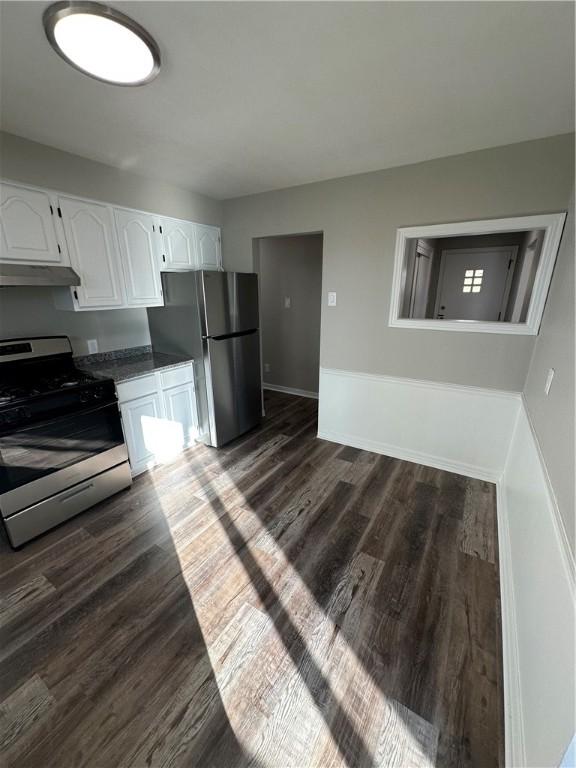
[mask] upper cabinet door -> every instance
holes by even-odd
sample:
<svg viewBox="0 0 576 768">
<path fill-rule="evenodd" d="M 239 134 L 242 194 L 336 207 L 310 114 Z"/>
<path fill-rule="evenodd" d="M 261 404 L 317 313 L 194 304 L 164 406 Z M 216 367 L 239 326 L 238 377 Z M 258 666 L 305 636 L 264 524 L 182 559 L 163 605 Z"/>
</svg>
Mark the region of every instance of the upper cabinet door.
<svg viewBox="0 0 576 768">
<path fill-rule="evenodd" d="M 68 264 L 63 241 L 59 245 L 56 227 L 56 211 L 49 192 L 3 183 L 0 189 L 0 223 L 1 237 L 0 260 L 34 264 Z"/>
<path fill-rule="evenodd" d="M 162 236 L 162 269 L 196 269 L 198 262 L 196 250 L 196 231 L 192 223 L 178 219 L 169 219 L 161 218 L 160 223 L 160 229 Z"/>
<path fill-rule="evenodd" d="M 155 220 L 152 215 L 124 209 L 115 209 L 115 214 L 120 248 L 121 260 L 125 279 L 127 306 L 152 306 L 163 305 L 158 252 L 159 245 L 155 228 Z"/>
<path fill-rule="evenodd" d="M 221 255 L 220 230 L 218 227 L 197 224 L 195 225 L 197 238 L 198 264 L 198 269 L 221 269 L 222 265 Z"/>
<path fill-rule="evenodd" d="M 81 285 L 73 291 L 77 298 L 77 308 L 110 308 L 122 306 L 124 302 L 118 265 L 119 260 L 112 213 L 112 209 L 108 206 L 72 198 L 60 197 L 59 201 L 72 265 L 80 276 Z"/>
<path fill-rule="evenodd" d="M 185 270 L 195 269 L 198 262 L 196 248 L 197 248 L 195 227 L 192 223 L 176 219 L 162 218 L 160 223 L 163 247 L 163 258 L 162 269 Z"/>
</svg>

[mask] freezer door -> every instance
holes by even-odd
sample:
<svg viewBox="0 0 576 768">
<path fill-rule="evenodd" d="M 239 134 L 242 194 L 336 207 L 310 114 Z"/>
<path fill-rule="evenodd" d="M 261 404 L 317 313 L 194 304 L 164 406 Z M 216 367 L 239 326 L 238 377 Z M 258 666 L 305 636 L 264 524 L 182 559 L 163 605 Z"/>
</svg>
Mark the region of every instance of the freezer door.
<svg viewBox="0 0 576 768">
<path fill-rule="evenodd" d="M 227 272 L 202 271 L 197 274 L 201 284 L 200 293 L 202 305 L 202 332 L 204 336 L 220 336 L 258 328 L 258 283 L 256 274 Z"/>
<path fill-rule="evenodd" d="M 247 273 L 231 273 L 234 275 L 235 287 L 235 330 L 238 332 L 259 328 L 258 278 L 257 274 Z"/>
<path fill-rule="evenodd" d="M 257 425 L 261 415 L 260 365 L 259 336 L 257 330 L 240 335 L 224 338 L 205 340 L 205 364 L 210 433 L 209 444 L 218 447 L 227 443 Z"/>
</svg>

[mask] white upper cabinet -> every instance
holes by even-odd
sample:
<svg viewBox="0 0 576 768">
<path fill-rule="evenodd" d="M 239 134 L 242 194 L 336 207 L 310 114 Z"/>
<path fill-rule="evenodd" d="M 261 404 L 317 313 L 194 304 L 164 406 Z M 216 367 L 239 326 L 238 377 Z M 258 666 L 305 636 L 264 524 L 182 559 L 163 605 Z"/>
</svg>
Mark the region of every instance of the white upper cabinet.
<svg viewBox="0 0 576 768">
<path fill-rule="evenodd" d="M 1 235 L 0 260 L 5 261 L 30 264 L 42 264 L 65 265 L 69 263 L 63 239 L 57 228 L 57 207 L 53 196 L 45 191 L 2 182 L 0 189 L 0 223 Z"/>
<path fill-rule="evenodd" d="M 135 211 L 116 208 L 115 214 L 120 250 L 121 262 L 125 280 L 126 298 L 126 306 L 140 306 L 145 307 L 163 304 L 161 286 L 159 256 L 159 235 L 156 231 L 155 220 L 152 215 Z"/>
<path fill-rule="evenodd" d="M 158 306 L 163 304 L 161 270 L 222 269 L 220 228 L 110 205 L 106 203 L 61 194 L 55 191 L 0 181 L 0 261 L 34 265 L 70 265 L 79 275 L 81 284 L 74 288 L 57 289 L 53 295 L 58 308 L 79 311 Z"/>
<path fill-rule="evenodd" d="M 197 268 L 198 261 L 197 254 L 196 229 L 193 223 L 181 220 L 162 217 L 160 221 L 160 229 L 162 240 L 162 262 L 161 269 L 166 270 L 189 270 Z"/>
<path fill-rule="evenodd" d="M 222 265 L 221 252 L 220 229 L 217 227 L 195 224 L 196 231 L 198 258 L 198 268 L 207 270 L 210 269 L 221 269 Z"/>
<path fill-rule="evenodd" d="M 72 266 L 80 276 L 81 285 L 73 290 L 76 301 L 74 309 L 106 309 L 124 306 L 124 300 L 119 265 L 119 257 L 112 209 L 108 206 L 74 198 L 60 197 L 58 203 L 60 207 Z"/>
</svg>

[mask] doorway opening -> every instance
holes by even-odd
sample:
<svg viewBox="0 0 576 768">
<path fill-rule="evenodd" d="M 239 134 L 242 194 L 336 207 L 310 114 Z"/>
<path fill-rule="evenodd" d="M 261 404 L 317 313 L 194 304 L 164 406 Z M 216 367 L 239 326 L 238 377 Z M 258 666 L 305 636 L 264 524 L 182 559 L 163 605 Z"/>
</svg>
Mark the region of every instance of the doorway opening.
<svg viewBox="0 0 576 768">
<path fill-rule="evenodd" d="M 318 398 L 320 357 L 320 322 L 321 312 L 323 233 L 308 233 L 256 238 L 253 242 L 254 270 L 259 275 L 262 376 L 263 388 L 308 397 Z"/>
</svg>

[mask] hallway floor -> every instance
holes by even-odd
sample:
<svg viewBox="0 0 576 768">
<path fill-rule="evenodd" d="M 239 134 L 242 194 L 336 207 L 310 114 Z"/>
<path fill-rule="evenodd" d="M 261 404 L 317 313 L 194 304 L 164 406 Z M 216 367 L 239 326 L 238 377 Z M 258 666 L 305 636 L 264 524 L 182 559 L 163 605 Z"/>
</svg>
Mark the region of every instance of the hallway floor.
<svg viewBox="0 0 576 768">
<path fill-rule="evenodd" d="M 503 766 L 502 674 L 495 485 L 316 439 L 317 401 L 266 392 L 267 417 L 262 427 L 220 451 L 196 446 L 176 462 L 136 478 L 133 487 L 14 553 L 1 540 L 0 739 L 4 765 L 22 768 L 106 768 L 156 766 L 180 768 L 256 768 L 477 766 Z"/>
</svg>

